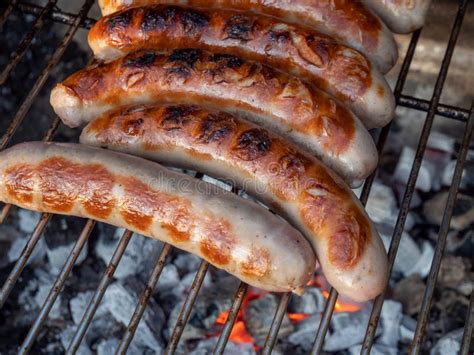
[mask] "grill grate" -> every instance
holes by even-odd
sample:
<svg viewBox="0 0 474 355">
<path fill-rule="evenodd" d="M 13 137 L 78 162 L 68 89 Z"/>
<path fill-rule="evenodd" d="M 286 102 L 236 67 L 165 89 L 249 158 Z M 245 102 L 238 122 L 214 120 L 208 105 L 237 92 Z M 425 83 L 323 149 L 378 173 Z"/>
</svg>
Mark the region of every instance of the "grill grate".
<svg viewBox="0 0 474 355">
<path fill-rule="evenodd" d="M 388 255 L 391 269 L 395 259 L 433 122 L 436 115 L 465 122 L 464 136 L 461 144 L 444 214 L 427 283 L 411 350 L 411 354 L 420 354 L 424 334 L 451 218 L 472 134 L 474 122 L 473 106 L 468 109 L 441 104 L 440 97 L 469 0 L 461 0 L 431 100 L 425 100 L 402 94 L 421 31 L 413 33 L 395 88 L 395 95 L 398 105 L 427 113 L 409 178 L 404 194 Z M 0 74 L 0 86 L 5 82 L 47 19 L 62 23 L 70 27 L 14 116 L 0 139 L 0 151 L 6 148 L 53 69 L 59 62 L 79 27 L 89 29 L 96 21 L 86 16 L 94 0 L 85 0 L 78 14 L 66 13 L 54 7 L 58 0 L 49 0 L 46 7 L 12 0 L 0 16 L 0 30 L 13 10 L 35 15 L 36 19 L 16 50 L 12 53 L 10 61 Z M 75 262 L 96 224 L 94 220 L 88 220 L 67 258 L 42 307 L 20 349 L 20 353 L 27 353 L 33 345 L 41 328 L 64 285 Z M 125 231 L 80 322 L 67 351 L 72 354 L 77 350 L 113 277 L 115 271 L 132 236 L 132 232 Z M 117 353 L 125 353 L 131 342 L 168 257 L 172 251 L 172 246 L 165 244 L 158 258 L 145 288 L 139 298 L 136 308 L 124 334 Z M 0 292 L 0 308 L 2 307 L 24 268 L 52 215 L 44 213 L 35 228 Z M 202 261 L 180 313 L 166 349 L 165 354 L 174 354 L 209 266 L 208 262 Z M 227 342 L 248 288 L 245 283 L 241 283 L 235 294 L 229 314 L 215 349 L 215 354 L 223 354 Z M 320 354 L 338 296 L 335 290 L 331 289 L 315 338 L 312 354 Z M 278 332 L 291 295 L 287 293 L 281 295 L 262 353 L 270 354 L 278 336 Z M 374 338 L 384 300 L 383 293 L 374 302 L 361 353 L 369 354 Z M 473 294 L 471 299 L 462 341 L 461 354 L 468 354 L 474 325 Z M 366 205 L 375 176 L 375 171 L 365 182 L 360 199 Z M 378 151 L 381 155 L 390 130 L 390 124 L 380 131 L 377 142 Z M 51 141 L 61 121 L 55 116 L 43 140 Z M 7 217 L 12 205 L 5 205 L 0 212 L 0 225 Z M 202 173 L 195 176 L 201 179 Z"/>
</svg>

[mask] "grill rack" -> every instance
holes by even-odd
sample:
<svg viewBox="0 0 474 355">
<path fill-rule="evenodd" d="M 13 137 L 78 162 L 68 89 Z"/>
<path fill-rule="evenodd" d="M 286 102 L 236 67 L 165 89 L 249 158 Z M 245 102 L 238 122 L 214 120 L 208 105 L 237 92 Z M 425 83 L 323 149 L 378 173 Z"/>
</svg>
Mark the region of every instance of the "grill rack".
<svg viewBox="0 0 474 355">
<path fill-rule="evenodd" d="M 458 152 L 456 165 L 437 241 L 414 337 L 410 351 L 411 355 L 420 353 L 434 290 L 465 162 L 474 125 L 473 103 L 469 109 L 441 104 L 440 99 L 452 56 L 469 0 L 460 0 L 458 9 L 442 64 L 439 71 L 432 97 L 430 101 L 402 94 L 421 31 L 414 32 L 401 68 L 394 92 L 398 105 L 427 113 L 426 114 L 415 157 L 403 197 L 388 254 L 390 271 L 393 266 L 433 122 L 436 115 L 464 122 L 465 126 L 463 139 Z M 0 138 L 0 150 L 5 149 L 28 112 L 34 100 L 46 82 L 55 65 L 59 63 L 66 48 L 71 42 L 79 27 L 89 29 L 96 21 L 86 16 L 95 1 L 85 0 L 79 12 L 74 14 L 64 12 L 56 7 L 57 0 L 51 0 L 44 6 L 11 0 L 0 17 L 0 30 L 13 10 L 36 15 L 33 25 L 11 56 L 9 64 L 0 73 L 0 86 L 5 82 L 47 19 L 62 23 L 69 27 L 60 44 L 55 50 L 10 122 L 7 129 Z M 94 220 L 88 220 L 64 264 L 27 336 L 19 350 L 20 354 L 30 351 L 75 262 L 96 224 Z M 133 233 L 125 231 L 118 244 L 66 352 L 74 353 L 78 348 L 91 322 Z M 173 248 L 165 243 L 139 299 L 136 308 L 116 353 L 124 354 L 129 346 L 168 257 Z M 52 215 L 43 213 L 21 254 L 11 271 L 0 292 L 0 308 L 2 307 L 24 268 Z M 202 261 L 180 313 L 166 349 L 165 354 L 174 354 L 209 266 L 206 261 Z M 213 353 L 223 354 L 239 310 L 248 288 L 242 281 L 235 294 L 229 314 Z M 335 290 L 331 288 L 319 326 L 315 333 L 315 339 L 311 354 L 320 354 L 338 296 Z M 278 332 L 290 298 L 290 293 L 282 294 L 263 348 L 262 354 L 270 354 L 278 336 Z M 375 299 L 360 354 L 370 354 L 384 300 L 384 293 Z M 461 345 L 461 354 L 469 354 L 474 324 L 474 293 L 471 298 Z M 365 206 L 369 196 L 376 171 L 365 181 L 360 199 Z M 390 130 L 391 123 L 379 131 L 377 149 L 381 155 Z M 48 141 L 52 140 L 61 120 L 55 115 L 43 140 Z M 7 217 L 12 205 L 4 205 L 0 212 L 0 225 Z M 203 174 L 197 173 L 196 178 L 202 178 Z"/>
</svg>

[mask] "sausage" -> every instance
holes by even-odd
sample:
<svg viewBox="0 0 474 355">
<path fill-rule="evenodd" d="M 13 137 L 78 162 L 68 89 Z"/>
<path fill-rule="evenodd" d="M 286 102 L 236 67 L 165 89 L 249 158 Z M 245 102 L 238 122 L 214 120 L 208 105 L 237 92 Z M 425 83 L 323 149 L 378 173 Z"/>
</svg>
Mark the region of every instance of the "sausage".
<svg viewBox="0 0 474 355">
<path fill-rule="evenodd" d="M 333 39 L 320 33 L 284 23 L 269 17 L 222 10 L 197 10 L 174 6 L 152 5 L 147 7 L 130 8 L 107 16 L 99 20 L 89 32 L 88 41 L 96 57 L 105 60 L 113 60 L 140 49 L 153 49 L 198 48 L 220 53 L 234 54 L 246 59 L 263 62 L 283 71 L 306 79 L 318 87 L 334 96 L 356 114 L 367 127 L 382 127 L 394 117 L 395 100 L 390 88 L 382 74 L 359 52 L 337 42 Z"/>
<path fill-rule="evenodd" d="M 312 278 L 316 261 L 313 251 L 303 236 L 285 221 L 257 204 L 210 184 L 180 173 L 173 172 L 155 163 L 136 157 L 77 144 L 33 142 L 17 145 L 0 153 L 0 200 L 37 211 L 91 218 L 158 239 L 203 258 L 215 266 L 225 270 L 251 285 L 270 291 L 302 293 L 304 285 Z"/>
<path fill-rule="evenodd" d="M 326 34 L 347 45 L 365 54 L 376 66 L 383 73 L 388 72 L 396 63 L 398 56 L 398 49 L 392 33 L 388 29 L 382 21 L 364 5 L 360 1 L 348 0 L 317 1 L 313 0 L 291 0 L 279 1 L 257 0 L 215 0 L 211 2 L 207 0 L 99 0 L 99 5 L 104 16 L 130 6 L 141 6 L 153 4 L 184 5 L 196 7 L 220 9 L 224 8 L 259 13 L 282 19 L 286 22 L 309 27 Z"/>
<path fill-rule="evenodd" d="M 424 24 L 428 10 L 431 4 L 431 0 L 363 0 L 367 7 L 371 8 L 386 24 L 391 30 L 397 33 L 406 34 L 414 31 L 422 27 Z"/>
<path fill-rule="evenodd" d="M 338 292 L 358 301 L 365 301 L 375 297 L 384 289 L 387 279 L 387 259 L 384 247 L 378 234 L 357 198 L 342 180 L 315 158 L 303 152 L 277 135 L 246 121 L 222 112 L 209 110 L 187 105 L 172 106 L 137 106 L 110 111 L 88 124 L 84 129 L 80 138 L 81 143 L 103 147 L 144 157 L 169 165 L 200 171 L 238 186 L 260 199 L 301 231 L 312 245 L 327 279 Z"/>
<path fill-rule="evenodd" d="M 293 77 L 289 76 L 256 62 L 245 61 L 235 56 L 211 53 L 195 49 L 174 50 L 171 54 L 160 54 L 152 51 L 136 52 L 112 62 L 98 64 L 77 72 L 55 87 L 51 94 L 51 103 L 55 111 L 68 126 L 75 127 L 87 122 L 102 113 L 119 105 L 172 102 L 203 105 L 241 114 L 268 128 L 276 131 L 310 151 L 343 176 L 348 181 L 355 187 L 375 169 L 377 162 L 377 151 L 372 138 L 360 121 L 348 110 L 343 107 L 334 99 Z"/>
</svg>

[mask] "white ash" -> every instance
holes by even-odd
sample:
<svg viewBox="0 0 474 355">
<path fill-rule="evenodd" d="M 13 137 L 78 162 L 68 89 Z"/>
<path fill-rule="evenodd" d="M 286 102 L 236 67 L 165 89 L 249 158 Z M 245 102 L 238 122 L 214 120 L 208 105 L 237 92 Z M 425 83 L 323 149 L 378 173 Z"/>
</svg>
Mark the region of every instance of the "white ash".
<svg viewBox="0 0 474 355">
<path fill-rule="evenodd" d="M 37 278 L 38 282 L 38 286 L 34 299 L 38 307 L 41 308 L 43 305 L 54 283 L 56 278 L 48 272 L 42 269 L 34 269 L 34 273 Z M 61 312 L 61 308 L 62 294 L 60 293 L 57 298 L 50 312 L 48 317 L 51 319 L 59 319 L 59 320 L 63 318 L 63 313 Z"/>
<path fill-rule="evenodd" d="M 460 350 L 461 346 L 461 342 L 463 334 L 463 328 L 451 332 L 441 338 L 430 351 L 430 355 L 438 355 L 453 354 L 457 354 Z"/>
<path fill-rule="evenodd" d="M 304 352 L 309 352 L 313 346 L 316 335 L 316 331 L 321 321 L 321 313 L 316 313 L 307 318 L 296 325 L 296 330 L 288 336 L 287 341 L 296 347 L 300 347 Z"/>
<path fill-rule="evenodd" d="M 114 338 L 110 338 L 112 339 L 104 339 L 99 342 L 96 349 L 97 353 L 97 355 L 107 355 L 114 354 L 116 351 L 119 345 L 119 340 Z"/>
<path fill-rule="evenodd" d="M 2 268 L 17 261 L 27 243 L 30 236 L 9 225 L 0 225 L 0 268 Z M 37 243 L 36 246 L 28 260 L 26 265 L 39 266 L 44 264 L 44 259 L 46 252 L 44 239 L 40 238 Z"/>
<path fill-rule="evenodd" d="M 411 343 L 414 337 L 416 329 L 417 324 L 416 320 L 406 315 L 402 315 L 402 318 L 400 326 L 400 341 L 403 343 Z"/>
<path fill-rule="evenodd" d="M 174 264 L 168 264 L 164 266 L 157 284 L 153 292 L 155 294 L 163 293 L 175 287 L 179 284 L 180 280 L 179 274 L 177 269 Z"/>
<path fill-rule="evenodd" d="M 199 267 L 201 260 L 196 256 L 192 254 L 184 252 L 179 252 L 178 250 L 178 254 L 174 260 L 173 263 L 177 268 L 179 272 L 180 276 L 191 272 L 195 272 Z"/>
<path fill-rule="evenodd" d="M 118 266 L 113 276 L 118 279 L 123 279 L 129 276 L 138 275 L 143 278 L 142 281 L 146 281 L 152 269 L 154 264 L 162 249 L 163 243 L 159 241 L 140 235 L 134 234 L 131 238 Z M 123 234 L 124 230 L 120 228 L 115 230 L 114 234 L 102 233 L 101 234 L 95 248 L 96 253 L 107 266 Z"/>
<path fill-rule="evenodd" d="M 88 292 L 83 292 L 79 293 L 69 301 L 69 306 L 73 322 L 77 325 L 79 324 L 95 292 L 91 291 L 86 291 Z M 107 313 L 106 309 L 103 307 L 98 307 L 95 314 L 95 317 L 101 317 Z"/>
<path fill-rule="evenodd" d="M 57 276 L 59 274 L 64 265 L 66 261 L 68 256 L 73 248 L 75 243 L 72 243 L 68 245 L 59 245 L 55 247 L 49 247 L 46 243 L 46 254 L 48 258 L 48 264 L 50 268 L 51 274 Z M 75 266 L 80 265 L 86 259 L 88 252 L 88 242 L 86 242 L 83 247 L 80 253 L 75 262 Z"/>
<path fill-rule="evenodd" d="M 197 273 L 197 271 L 189 273 L 182 277 L 181 281 L 177 285 L 171 289 L 172 294 L 178 299 L 184 299 L 190 290 Z M 211 277 L 209 271 L 205 276 L 203 282 L 201 286 L 201 290 L 206 289 L 213 285 Z"/>
<path fill-rule="evenodd" d="M 474 161 L 466 161 L 463 171 L 460 184 L 460 189 L 472 189 L 474 186 Z M 457 164 L 457 160 L 451 160 L 446 166 L 443 172 L 442 177 L 442 184 L 445 186 L 451 186 L 456 164 Z"/>
<path fill-rule="evenodd" d="M 447 153 L 451 155 L 454 151 L 456 140 L 452 137 L 440 132 L 436 131 L 432 131 L 428 139 L 427 146 L 429 148 Z"/>
<path fill-rule="evenodd" d="M 401 303 L 391 300 L 385 300 L 382 308 L 380 321 L 380 325 L 383 331 L 379 338 L 377 339 L 377 343 L 396 348 L 400 337 L 400 330 L 399 330 L 402 317 L 402 307 Z"/>
</svg>

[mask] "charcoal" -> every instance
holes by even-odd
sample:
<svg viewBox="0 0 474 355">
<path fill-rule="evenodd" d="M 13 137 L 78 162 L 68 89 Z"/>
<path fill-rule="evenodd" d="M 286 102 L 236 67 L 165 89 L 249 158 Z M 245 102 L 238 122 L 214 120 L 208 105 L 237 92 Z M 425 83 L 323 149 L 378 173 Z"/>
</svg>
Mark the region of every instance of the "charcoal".
<svg viewBox="0 0 474 355">
<path fill-rule="evenodd" d="M 256 354 L 253 345 L 248 343 L 237 343 L 230 341 L 226 344 L 225 353 L 227 355 L 252 355 Z M 216 346 L 218 337 L 213 337 L 199 342 L 198 346 L 189 354 L 193 355 L 204 355 L 211 354 Z"/>
<path fill-rule="evenodd" d="M 400 325 L 400 341 L 404 343 L 411 344 L 415 334 L 417 323 L 418 322 L 414 319 L 405 315 L 402 315 L 402 317 Z"/>
<path fill-rule="evenodd" d="M 250 301 L 244 316 L 245 323 L 248 330 L 254 338 L 258 346 L 263 346 L 264 343 L 269 330 L 278 305 L 278 298 L 272 294 L 268 294 L 263 297 Z M 279 333 L 279 336 L 283 338 L 287 336 L 294 330 L 294 327 L 285 313 Z"/>
<path fill-rule="evenodd" d="M 94 291 L 88 291 L 86 292 L 82 292 L 78 294 L 69 301 L 69 306 L 71 314 L 74 324 L 78 325 L 80 322 L 94 294 Z M 95 317 L 99 317 L 107 313 L 105 308 L 99 307 L 95 313 Z"/>
<path fill-rule="evenodd" d="M 154 293 L 161 293 L 166 291 L 171 290 L 179 284 L 180 279 L 177 268 L 174 264 L 168 264 L 164 266 L 157 285 L 155 288 Z"/>
<path fill-rule="evenodd" d="M 467 231 L 463 232 L 456 231 L 452 231 L 448 234 L 446 247 L 446 251 L 459 256 L 470 257 L 474 254 L 474 228 L 469 228 Z"/>
<path fill-rule="evenodd" d="M 318 312 L 323 312 L 325 304 L 325 300 L 319 288 L 313 287 L 307 287 L 304 294 L 301 296 L 294 295 L 291 299 L 288 308 L 288 312 L 295 313 L 299 313 L 312 314 Z"/>
<path fill-rule="evenodd" d="M 436 355 L 455 354 L 459 353 L 461 341 L 463 333 L 463 328 L 451 332 L 447 334 L 440 339 L 438 341 L 435 345 L 430 351 L 430 355 Z"/>
<path fill-rule="evenodd" d="M 463 257 L 451 256 L 447 255 L 442 259 L 438 276 L 438 285 L 442 287 L 443 286 L 451 288 L 455 288 L 468 279 L 470 273 L 471 267 L 471 263 L 469 259 Z"/>
<path fill-rule="evenodd" d="M 466 161 L 462 175 L 460 186 L 461 189 L 474 189 L 474 161 Z M 442 178 L 442 182 L 444 186 L 451 186 L 456 164 L 457 164 L 457 160 L 451 160 L 446 166 L 443 172 Z"/>
<path fill-rule="evenodd" d="M 199 265 L 201 261 L 198 257 L 192 254 L 183 252 L 178 252 L 176 257 L 173 262 L 174 264 L 177 268 L 180 275 L 183 275 L 191 272 L 195 272 L 199 267 Z"/>
<path fill-rule="evenodd" d="M 391 300 L 385 300 L 382 308 L 380 321 L 379 321 L 383 331 L 379 338 L 377 339 L 377 343 L 385 345 L 389 347 L 396 347 L 399 340 L 400 336 L 399 330 L 402 317 L 402 307 L 401 303 Z"/>
<path fill-rule="evenodd" d="M 177 299 L 183 299 L 187 294 L 191 288 L 192 285 L 198 271 L 187 273 L 181 280 L 171 291 Z M 202 284 L 201 289 L 205 289 L 209 288 L 212 284 L 211 277 L 209 271 L 205 276 Z"/>
<path fill-rule="evenodd" d="M 450 227 L 457 230 L 463 230 L 469 227 L 474 221 L 474 197 L 463 194 L 458 194 L 453 212 L 453 215 L 450 223 Z M 429 223 L 440 225 L 446 208 L 446 204 L 448 196 L 448 191 L 444 191 L 437 194 L 423 205 L 423 214 Z"/>
<path fill-rule="evenodd" d="M 20 230 L 26 233 L 32 233 L 38 223 L 40 219 L 41 214 L 37 212 L 32 211 L 23 209 L 19 209 L 21 210 L 18 210 L 18 225 Z"/>
<path fill-rule="evenodd" d="M 115 279 L 123 279 L 132 275 L 139 275 L 145 283 L 161 250 L 163 243 L 141 235 L 134 234 L 129 243 L 114 274 Z M 95 247 L 95 252 L 106 265 L 109 263 L 111 258 L 124 231 L 123 229 L 116 229 L 113 235 L 106 233 L 101 233 L 98 241 Z"/>
<path fill-rule="evenodd" d="M 418 313 L 421 307 L 425 286 L 423 281 L 420 276 L 416 274 L 403 279 L 397 283 L 393 291 L 394 295 L 394 299 L 402 304 L 404 313 L 410 316 L 414 315 Z"/>
<path fill-rule="evenodd" d="M 392 347 L 375 343 L 377 344 L 373 344 L 370 353 L 372 355 L 397 355 L 400 353 L 399 352 L 396 346 Z M 359 355 L 361 352 L 362 345 L 358 345 L 351 347 L 349 350 L 349 354 L 352 355 Z"/>
<path fill-rule="evenodd" d="M 29 236 L 23 232 L 19 231 L 15 228 L 9 225 L 2 225 L 0 227 L 0 269 L 17 261 L 21 254 L 29 238 Z M 26 265 L 36 266 L 43 265 L 46 251 L 44 240 L 40 238 L 32 254 L 28 260 Z"/>
<path fill-rule="evenodd" d="M 76 327 L 71 325 L 69 325 L 62 331 L 60 335 L 61 343 L 65 351 L 66 350 L 67 350 L 72 339 L 76 331 Z M 86 343 L 87 342 L 81 342 L 81 343 L 77 351 L 77 355 L 92 355 L 92 351 L 91 351 Z"/>
<path fill-rule="evenodd" d="M 117 339 L 111 338 L 113 339 L 105 339 L 101 340 L 97 346 L 97 355 L 105 355 L 114 354 L 119 345 L 119 340 Z"/>
<path fill-rule="evenodd" d="M 316 336 L 315 331 L 318 327 L 321 321 L 321 317 L 320 312 L 311 316 L 300 322 L 296 326 L 296 331 L 293 332 L 288 336 L 287 341 L 296 347 L 300 347 L 303 351 L 308 352 L 310 351 L 313 345 Z"/>
<path fill-rule="evenodd" d="M 398 213 L 397 210 L 397 205 L 394 193 L 391 187 L 387 186 L 380 182 L 381 181 L 376 180 L 372 186 L 370 193 L 370 196 L 367 202 L 366 210 L 368 214 L 373 221 L 377 223 L 381 223 L 385 222 L 391 224 L 395 224 L 390 222 L 395 219 Z"/>
<path fill-rule="evenodd" d="M 47 271 L 43 269 L 34 269 L 34 273 L 37 278 L 38 282 L 38 287 L 35 295 L 34 296 L 34 300 L 40 309 L 43 305 L 45 300 L 54 284 L 56 278 Z M 65 312 L 62 312 L 61 309 L 62 294 L 60 293 L 57 298 L 50 312 L 48 317 L 51 319 L 62 319 Z"/>
<path fill-rule="evenodd" d="M 365 308 L 357 312 L 348 313 L 344 312 L 334 314 L 331 321 L 331 331 L 327 334 L 323 349 L 327 351 L 335 351 L 347 349 L 355 345 L 363 343 L 364 333 L 361 329 L 366 329 L 370 315 L 370 309 Z M 377 328 L 376 336 L 380 334 L 382 330 L 381 328 Z"/>
</svg>

